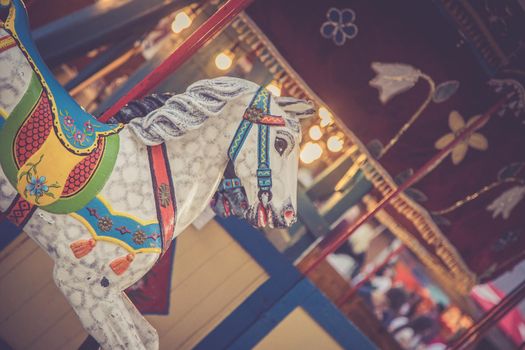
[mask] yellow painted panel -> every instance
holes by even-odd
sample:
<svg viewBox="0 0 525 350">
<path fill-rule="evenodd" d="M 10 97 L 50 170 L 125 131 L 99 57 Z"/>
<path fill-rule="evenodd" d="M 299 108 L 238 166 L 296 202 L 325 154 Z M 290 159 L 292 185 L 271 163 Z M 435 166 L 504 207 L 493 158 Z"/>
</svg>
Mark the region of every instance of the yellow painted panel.
<svg viewBox="0 0 525 350">
<path fill-rule="evenodd" d="M 254 350 L 339 350 L 343 349 L 320 325 L 303 309 L 299 307 L 294 310 L 283 320 L 264 338 L 254 347 Z"/>
</svg>

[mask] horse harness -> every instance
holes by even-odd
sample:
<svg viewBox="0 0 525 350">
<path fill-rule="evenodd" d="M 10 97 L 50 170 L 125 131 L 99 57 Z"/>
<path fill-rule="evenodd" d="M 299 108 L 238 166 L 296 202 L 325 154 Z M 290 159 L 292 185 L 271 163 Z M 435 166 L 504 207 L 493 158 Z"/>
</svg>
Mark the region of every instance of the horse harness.
<svg viewBox="0 0 525 350">
<path fill-rule="evenodd" d="M 246 212 L 248 209 L 248 203 L 245 191 L 238 176 L 235 174 L 234 163 L 254 124 L 258 124 L 258 160 L 257 177 L 258 195 L 259 203 L 256 209 L 262 214 L 257 216 L 259 221 L 267 219 L 267 212 L 273 195 L 271 191 L 272 185 L 272 174 L 270 166 L 269 131 L 270 126 L 285 126 L 285 120 L 280 116 L 275 116 L 270 114 L 271 94 L 264 87 L 260 87 L 257 91 L 245 112 L 243 118 L 236 131 L 228 150 L 228 154 L 229 160 L 222 180 L 218 190 L 212 202 L 212 207 L 216 213 L 222 216 L 227 217 L 231 215 L 246 218 Z M 257 222 L 262 226 L 264 226 L 264 222 Z"/>
</svg>

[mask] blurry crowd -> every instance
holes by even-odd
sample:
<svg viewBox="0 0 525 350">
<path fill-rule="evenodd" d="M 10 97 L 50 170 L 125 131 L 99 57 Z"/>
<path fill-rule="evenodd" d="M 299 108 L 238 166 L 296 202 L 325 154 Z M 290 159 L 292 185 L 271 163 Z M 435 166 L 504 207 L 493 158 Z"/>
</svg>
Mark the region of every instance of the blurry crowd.
<svg viewBox="0 0 525 350">
<path fill-rule="evenodd" d="M 357 291 L 362 296 L 372 308 L 376 316 L 397 341 L 403 349 L 412 350 L 420 350 L 427 349 L 438 350 L 446 348 L 445 341 L 441 335 L 443 327 L 441 316 L 445 308 L 443 304 L 437 303 L 415 291 L 409 291 L 395 279 L 395 269 L 391 266 L 386 266 L 378 272 Z"/>
</svg>

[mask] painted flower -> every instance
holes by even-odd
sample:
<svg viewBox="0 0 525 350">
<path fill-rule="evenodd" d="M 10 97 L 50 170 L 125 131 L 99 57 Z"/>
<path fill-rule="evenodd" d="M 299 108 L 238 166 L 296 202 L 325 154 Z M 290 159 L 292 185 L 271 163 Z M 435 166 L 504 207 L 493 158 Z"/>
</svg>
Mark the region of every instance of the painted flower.
<svg viewBox="0 0 525 350">
<path fill-rule="evenodd" d="M 417 82 L 421 74 L 419 70 L 409 65 L 397 63 L 388 63 L 372 62 L 371 67 L 377 75 L 369 82 L 369 85 L 379 90 L 379 99 L 383 104 L 388 102 L 391 98 L 412 88 Z"/>
<path fill-rule="evenodd" d="M 162 207 L 168 207 L 170 204 L 171 200 L 170 195 L 170 191 L 169 186 L 165 183 L 161 183 L 158 189 L 159 193 L 159 197 L 160 203 Z"/>
<path fill-rule="evenodd" d="M 72 127 L 74 124 L 74 119 L 70 116 L 65 116 L 64 119 L 64 124 L 68 127 Z"/>
<path fill-rule="evenodd" d="M 512 211 L 525 196 L 525 186 L 514 186 L 504 192 L 494 200 L 491 204 L 487 206 L 487 210 L 492 212 L 492 218 L 494 219 L 501 215 L 505 220 L 509 218 Z"/>
<path fill-rule="evenodd" d="M 93 126 L 90 121 L 86 121 L 84 124 L 84 128 L 86 133 L 92 133 L 93 131 Z"/>
<path fill-rule="evenodd" d="M 42 176 L 38 178 L 34 176 L 32 176 L 29 182 L 26 186 L 26 190 L 33 196 L 37 197 L 41 197 L 44 193 L 48 192 L 49 188 L 45 183 L 46 181 L 46 177 Z"/>
<path fill-rule="evenodd" d="M 330 8 L 326 14 L 327 20 L 320 28 L 321 34 L 325 39 L 332 39 L 337 46 L 341 46 L 345 44 L 346 39 L 352 39 L 358 34 L 358 28 L 354 23 L 356 16 L 354 11 L 348 8 L 340 10 L 336 8 Z"/>
<path fill-rule="evenodd" d="M 107 232 L 111 230 L 113 226 L 113 224 L 111 218 L 107 216 L 106 216 L 98 218 L 97 224 L 101 231 Z"/>
<path fill-rule="evenodd" d="M 146 241 L 147 237 L 143 230 L 137 230 L 133 235 L 132 239 L 137 245 L 141 245 Z"/>
<path fill-rule="evenodd" d="M 435 142 L 435 148 L 439 150 L 446 148 L 450 143 L 468 127 L 481 118 L 481 115 L 477 115 L 470 118 L 466 124 L 464 118 L 456 111 L 451 111 L 449 118 L 449 125 L 451 132 L 444 135 Z M 474 132 L 459 143 L 452 149 L 452 162 L 456 165 L 460 163 L 465 157 L 469 147 L 482 151 L 488 149 L 488 141 L 482 134 Z"/>
<path fill-rule="evenodd" d="M 82 132 L 78 130 L 77 130 L 73 136 L 73 137 L 75 141 L 76 142 L 81 144 L 85 141 L 86 135 Z"/>
</svg>

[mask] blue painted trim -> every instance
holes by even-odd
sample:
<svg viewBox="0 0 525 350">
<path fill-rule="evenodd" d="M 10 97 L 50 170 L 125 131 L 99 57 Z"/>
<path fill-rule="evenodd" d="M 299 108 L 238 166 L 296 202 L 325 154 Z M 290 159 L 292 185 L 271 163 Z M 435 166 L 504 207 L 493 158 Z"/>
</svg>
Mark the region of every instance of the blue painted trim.
<svg viewBox="0 0 525 350">
<path fill-rule="evenodd" d="M 303 306 L 308 313 L 343 347 L 348 348 L 348 343 L 352 345 L 354 349 L 362 349 L 366 350 L 375 348 L 320 292 L 317 288 L 301 275 L 297 269 L 267 240 L 261 232 L 241 220 L 232 217 L 225 219 L 217 217 L 218 222 L 253 258 L 271 277 L 265 282 L 195 347 L 196 350 L 238 349 L 248 349 L 254 346 L 297 306 Z M 356 347 L 352 344 L 359 344 L 362 347 Z"/>
<path fill-rule="evenodd" d="M 303 278 L 297 269 L 264 237 L 263 233 L 245 222 L 233 217 L 227 219 L 216 217 L 217 222 L 234 238 L 241 247 L 249 253 L 252 257 L 266 272 L 270 277 L 235 310 L 199 343 L 195 348 L 196 350 L 211 349 L 225 349 L 251 326 L 276 303 Z"/>
<path fill-rule="evenodd" d="M 293 279 L 274 277 L 266 281 L 210 333 L 193 349 L 198 350 L 209 350 L 230 349 L 232 343 L 246 332 L 270 309 L 280 300 L 285 293 L 297 283 L 300 278 L 299 276 Z"/>
<path fill-rule="evenodd" d="M 306 279 L 303 279 L 272 308 L 265 313 L 250 329 L 245 332 L 233 343 L 227 348 L 230 350 L 238 350 L 251 349 L 263 339 L 283 320 L 294 310 L 298 307 L 303 307 L 318 324 L 342 347 L 346 349 L 372 350 L 377 348 L 362 334 L 326 299 L 314 285 Z"/>
<path fill-rule="evenodd" d="M 295 267 L 269 242 L 261 231 L 235 217 L 223 218 L 216 216 L 215 220 L 240 244 L 243 249 L 247 251 L 258 264 L 272 277 L 277 274 L 280 277 L 293 279 L 301 276 Z"/>
<path fill-rule="evenodd" d="M 2 250 L 10 244 L 22 231 L 22 230 L 8 220 L 6 219 L 2 219 L 0 213 L 0 251 Z"/>
<path fill-rule="evenodd" d="M 359 330 L 356 326 L 345 317 L 326 297 L 322 295 L 320 291 L 308 281 L 306 282 L 316 289 L 316 293 L 312 293 L 302 306 L 319 325 L 328 333 L 345 349 L 357 349 L 361 350 L 372 349 L 377 349 L 375 345 L 363 334 Z"/>
</svg>

